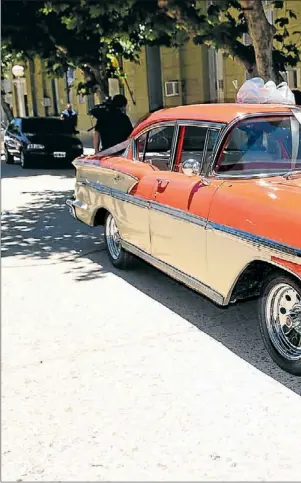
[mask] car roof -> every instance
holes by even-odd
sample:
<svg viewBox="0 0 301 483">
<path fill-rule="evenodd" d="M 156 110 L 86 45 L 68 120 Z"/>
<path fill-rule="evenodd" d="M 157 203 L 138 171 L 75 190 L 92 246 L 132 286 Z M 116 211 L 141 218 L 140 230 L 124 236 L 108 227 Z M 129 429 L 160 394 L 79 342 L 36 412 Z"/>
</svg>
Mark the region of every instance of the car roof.
<svg viewBox="0 0 301 483">
<path fill-rule="evenodd" d="M 252 114 L 279 113 L 290 113 L 290 107 L 297 107 L 295 106 L 290 106 L 274 104 L 242 104 L 234 103 L 224 104 L 220 103 L 218 104 L 200 104 L 180 106 L 157 111 L 151 114 L 135 128 L 133 134 L 137 132 L 151 124 L 164 121 L 179 120 L 188 120 L 205 121 L 228 124 L 236 118 L 248 114 Z"/>
<path fill-rule="evenodd" d="M 35 120 L 39 121 L 44 119 L 51 120 L 60 120 L 60 118 L 59 117 L 51 116 L 32 116 L 28 117 L 16 117 L 13 119 L 26 120 Z"/>
</svg>

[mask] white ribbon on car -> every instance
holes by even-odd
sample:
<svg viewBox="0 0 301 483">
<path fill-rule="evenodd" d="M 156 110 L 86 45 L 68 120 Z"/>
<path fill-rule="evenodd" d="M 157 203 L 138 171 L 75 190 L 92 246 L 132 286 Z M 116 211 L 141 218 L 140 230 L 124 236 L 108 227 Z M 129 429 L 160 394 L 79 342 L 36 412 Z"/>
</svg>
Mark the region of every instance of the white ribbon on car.
<svg viewBox="0 0 301 483">
<path fill-rule="evenodd" d="M 256 77 L 248 80 L 241 86 L 237 94 L 237 103 L 252 104 L 273 104 L 296 105 L 295 98 L 293 93 L 286 82 L 283 82 L 277 86 L 273 81 L 264 82 L 263 78 Z"/>
</svg>

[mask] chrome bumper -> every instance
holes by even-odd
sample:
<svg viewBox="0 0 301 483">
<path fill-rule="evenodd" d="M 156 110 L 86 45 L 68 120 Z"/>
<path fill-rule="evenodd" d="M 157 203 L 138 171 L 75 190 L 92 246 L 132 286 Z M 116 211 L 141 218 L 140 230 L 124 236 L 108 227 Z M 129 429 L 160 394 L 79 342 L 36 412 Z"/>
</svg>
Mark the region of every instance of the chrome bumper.
<svg viewBox="0 0 301 483">
<path fill-rule="evenodd" d="M 70 214 L 74 217 L 73 218 L 77 219 L 75 209 L 75 200 L 73 199 L 66 199 L 66 205 L 68 206 Z"/>
</svg>

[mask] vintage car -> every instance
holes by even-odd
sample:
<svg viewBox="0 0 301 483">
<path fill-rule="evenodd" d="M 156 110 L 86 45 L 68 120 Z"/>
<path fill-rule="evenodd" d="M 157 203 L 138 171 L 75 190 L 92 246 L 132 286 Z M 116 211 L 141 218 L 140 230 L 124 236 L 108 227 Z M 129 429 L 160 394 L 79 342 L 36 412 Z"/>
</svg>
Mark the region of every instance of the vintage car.
<svg viewBox="0 0 301 483">
<path fill-rule="evenodd" d="M 213 104 L 182 106 L 158 111 L 152 114 L 135 128 L 123 153 L 118 149 L 86 157 L 77 158 L 73 163 L 76 169 L 75 197 L 66 201 L 74 218 L 91 226 L 103 225 L 107 253 L 113 265 L 121 269 L 127 268 L 139 257 L 223 307 L 240 300 L 259 297 L 258 318 L 263 339 L 269 354 L 280 367 L 294 375 L 301 376 L 301 113 L 298 107 L 282 105 Z"/>
</svg>

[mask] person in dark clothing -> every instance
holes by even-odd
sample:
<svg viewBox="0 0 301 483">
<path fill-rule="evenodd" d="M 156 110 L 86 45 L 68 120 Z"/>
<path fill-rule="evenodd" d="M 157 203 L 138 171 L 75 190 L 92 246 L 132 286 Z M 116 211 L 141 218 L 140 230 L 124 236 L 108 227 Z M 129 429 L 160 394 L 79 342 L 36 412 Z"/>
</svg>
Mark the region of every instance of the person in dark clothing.
<svg viewBox="0 0 301 483">
<path fill-rule="evenodd" d="M 76 111 L 73 110 L 71 104 L 67 104 L 66 109 L 62 112 L 60 117 L 61 119 L 62 120 L 69 123 L 70 128 L 70 132 L 74 133 L 74 134 L 78 132 L 76 128 L 77 124 L 78 117 Z"/>
<path fill-rule="evenodd" d="M 130 119 L 126 114 L 127 99 L 122 95 L 115 95 L 110 105 L 99 114 L 95 128 L 94 139 L 94 146 L 95 152 L 99 152 L 99 144 L 101 140 L 102 150 L 107 149 L 126 140 L 130 135 L 133 129 Z"/>
<path fill-rule="evenodd" d="M 292 91 L 295 97 L 295 101 L 297 106 L 301 106 L 301 90 L 297 89 L 293 90 Z"/>
</svg>

